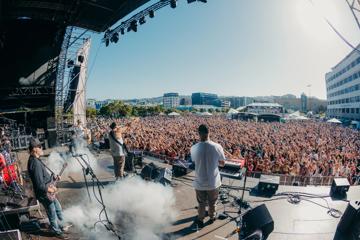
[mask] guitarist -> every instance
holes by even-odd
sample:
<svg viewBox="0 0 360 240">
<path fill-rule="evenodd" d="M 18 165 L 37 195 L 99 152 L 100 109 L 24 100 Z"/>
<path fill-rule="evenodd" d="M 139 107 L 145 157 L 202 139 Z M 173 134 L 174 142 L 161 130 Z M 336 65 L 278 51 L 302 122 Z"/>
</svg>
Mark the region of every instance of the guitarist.
<svg viewBox="0 0 360 240">
<path fill-rule="evenodd" d="M 49 220 L 51 229 L 57 237 L 65 239 L 66 238 L 63 234 L 63 228 L 62 223 L 63 219 L 62 210 L 61 206 L 59 202 L 56 198 L 52 201 L 47 198 L 47 193 L 55 193 L 57 189 L 53 186 L 49 186 L 52 181 L 52 177 L 47 170 L 49 170 L 41 160 L 40 158 L 43 154 L 42 146 L 39 140 L 35 138 L 31 138 L 29 146 L 29 150 L 30 154 L 28 162 L 28 172 L 32 182 L 35 195 L 38 200 L 44 207 L 47 213 Z"/>
</svg>

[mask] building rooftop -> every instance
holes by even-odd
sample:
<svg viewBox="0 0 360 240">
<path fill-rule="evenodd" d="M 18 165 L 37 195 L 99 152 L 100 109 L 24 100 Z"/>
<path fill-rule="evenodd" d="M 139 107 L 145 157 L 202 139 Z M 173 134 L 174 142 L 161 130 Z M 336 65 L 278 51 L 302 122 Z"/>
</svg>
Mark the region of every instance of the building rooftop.
<svg viewBox="0 0 360 240">
<path fill-rule="evenodd" d="M 256 102 L 258 103 L 252 103 L 247 105 L 247 107 L 283 107 L 283 106 L 277 103 L 262 103 Z"/>
</svg>

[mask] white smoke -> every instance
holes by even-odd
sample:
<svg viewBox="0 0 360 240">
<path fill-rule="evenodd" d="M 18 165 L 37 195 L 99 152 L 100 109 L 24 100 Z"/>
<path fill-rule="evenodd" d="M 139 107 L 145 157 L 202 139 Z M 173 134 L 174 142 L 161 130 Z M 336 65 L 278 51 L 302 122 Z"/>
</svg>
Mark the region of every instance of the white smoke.
<svg viewBox="0 0 360 240">
<path fill-rule="evenodd" d="M 115 183 L 115 184 L 106 186 L 102 193 L 110 221 L 114 224 L 116 230 L 120 230 L 122 239 L 128 240 L 141 239 L 157 240 L 161 238 L 161 233 L 164 228 L 172 223 L 176 217 L 176 212 L 174 209 L 175 199 L 173 191 L 171 187 L 166 187 L 158 183 L 147 182 L 138 177 L 132 177 Z M 107 231 L 103 225 L 97 224 L 94 229 L 94 223 L 99 221 L 99 214 L 102 208 L 100 204 L 93 199 L 91 203 L 86 197 L 82 202 L 65 210 L 64 211 L 65 220 L 72 223 L 84 233 L 88 239 L 100 239 L 104 240 L 117 239 L 113 233 Z M 105 219 L 104 214 L 102 218 Z"/>
<path fill-rule="evenodd" d="M 48 167 L 56 174 L 58 174 L 62 168 L 62 166 L 67 162 L 67 166 L 62 176 L 66 176 L 72 173 L 76 174 L 78 173 L 82 173 L 82 168 L 80 164 L 81 162 L 85 166 L 84 160 L 90 165 L 92 169 L 93 169 L 95 173 L 98 167 L 97 160 L 95 157 L 86 146 L 86 142 L 82 140 L 75 141 L 76 149 L 75 154 L 84 154 L 83 159 L 76 157 L 78 158 L 73 157 L 69 152 L 63 152 L 55 151 L 51 152 L 49 156 L 45 162 Z M 78 159 L 80 162 L 79 164 Z"/>
</svg>

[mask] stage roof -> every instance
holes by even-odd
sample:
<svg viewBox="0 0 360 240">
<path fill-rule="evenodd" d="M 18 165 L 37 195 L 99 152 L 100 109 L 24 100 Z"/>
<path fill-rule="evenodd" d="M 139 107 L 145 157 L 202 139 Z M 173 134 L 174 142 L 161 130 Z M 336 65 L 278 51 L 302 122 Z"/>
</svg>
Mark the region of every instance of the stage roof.
<svg viewBox="0 0 360 240">
<path fill-rule="evenodd" d="M 20 19 L 29 19 L 50 21 L 66 25 L 70 25 L 85 28 L 93 31 L 100 32 L 104 31 L 108 28 L 127 15 L 150 0 L 39 0 L 35 1 L 29 0 L 0 0 L 0 20 L 5 22 Z"/>
</svg>

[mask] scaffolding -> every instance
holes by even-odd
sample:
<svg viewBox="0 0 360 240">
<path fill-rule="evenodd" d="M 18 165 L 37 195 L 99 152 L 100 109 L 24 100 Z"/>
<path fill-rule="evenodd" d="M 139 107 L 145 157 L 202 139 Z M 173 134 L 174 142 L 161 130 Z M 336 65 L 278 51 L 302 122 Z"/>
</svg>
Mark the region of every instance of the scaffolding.
<svg viewBox="0 0 360 240">
<path fill-rule="evenodd" d="M 86 34 L 88 31 L 80 28 L 72 27 L 67 27 L 62 45 L 61 51 L 59 56 L 57 72 L 55 96 L 55 124 L 57 140 L 57 143 L 64 143 L 66 140 L 66 134 L 68 131 L 68 126 L 73 124 L 73 116 L 69 110 L 70 109 L 64 109 L 64 105 L 66 97 L 68 94 L 71 83 L 74 80 L 76 76 L 72 76 L 71 72 L 78 60 L 78 54 L 81 50 L 86 42 L 90 40 L 90 36 Z"/>
</svg>

